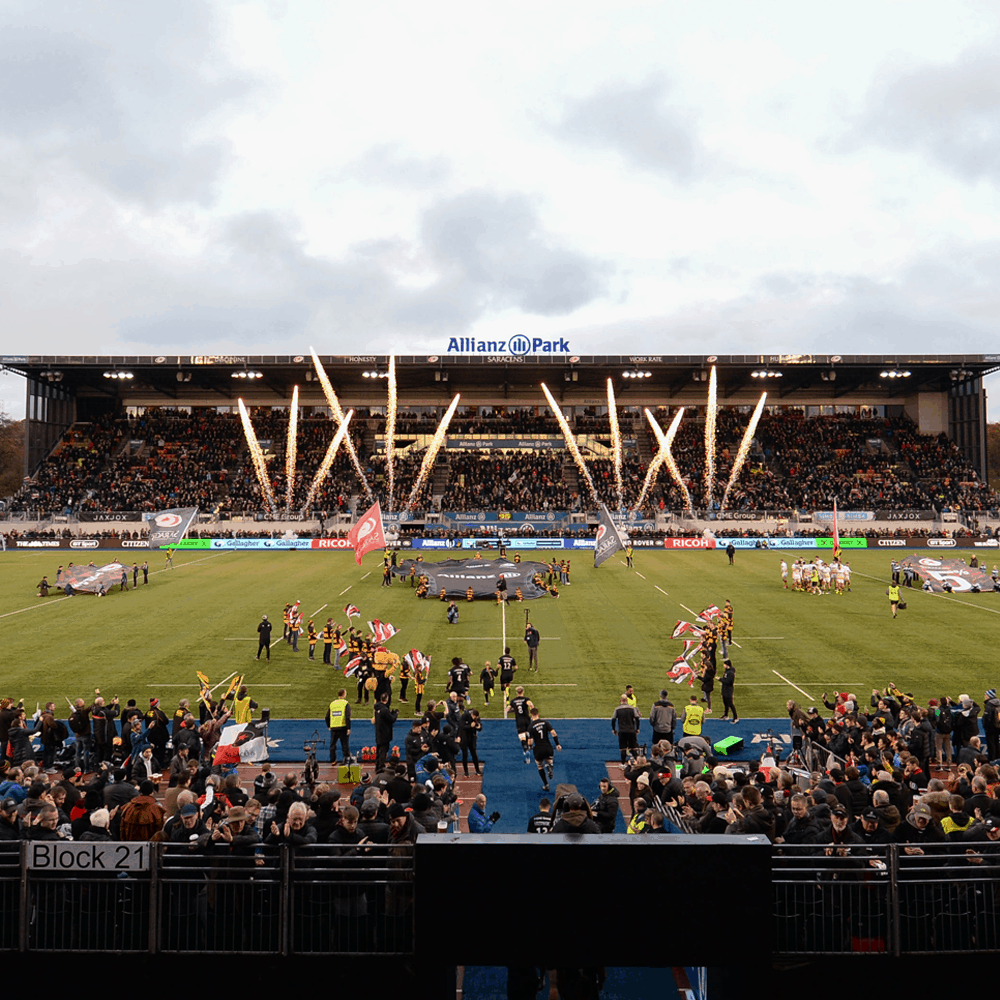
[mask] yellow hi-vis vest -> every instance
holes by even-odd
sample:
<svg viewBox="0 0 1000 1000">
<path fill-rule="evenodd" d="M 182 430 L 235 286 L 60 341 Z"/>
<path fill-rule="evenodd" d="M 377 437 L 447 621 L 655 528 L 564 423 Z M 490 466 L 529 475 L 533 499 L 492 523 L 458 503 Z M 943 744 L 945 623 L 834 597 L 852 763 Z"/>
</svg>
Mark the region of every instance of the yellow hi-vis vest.
<svg viewBox="0 0 1000 1000">
<path fill-rule="evenodd" d="M 689 705 L 685 709 L 685 713 L 683 725 L 683 732 L 687 735 L 700 735 L 705 715 L 705 710 L 699 705 Z"/>
<path fill-rule="evenodd" d="M 331 702 L 329 707 L 330 717 L 330 728 L 346 728 L 345 718 L 348 701 L 342 698 L 338 698 Z"/>
</svg>

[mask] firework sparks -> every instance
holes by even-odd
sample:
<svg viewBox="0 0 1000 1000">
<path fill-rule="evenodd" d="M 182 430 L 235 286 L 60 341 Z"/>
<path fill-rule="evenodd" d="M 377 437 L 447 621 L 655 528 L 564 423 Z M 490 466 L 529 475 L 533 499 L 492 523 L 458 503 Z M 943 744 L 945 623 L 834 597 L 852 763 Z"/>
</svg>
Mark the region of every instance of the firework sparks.
<svg viewBox="0 0 1000 1000">
<path fill-rule="evenodd" d="M 285 468 L 286 480 L 286 511 L 290 512 L 293 506 L 297 457 L 298 388 L 297 384 L 293 389 L 293 393 L 289 415 L 286 451 L 286 464 Z"/>
<path fill-rule="evenodd" d="M 556 403 L 544 381 L 541 386 L 551 409 L 563 434 L 569 451 L 574 461 L 585 478 L 593 502 L 596 507 L 600 502 L 591 475 L 580 452 L 570 428 L 560 408 Z"/>
<path fill-rule="evenodd" d="M 684 412 L 684 406 L 678 410 L 665 435 L 647 407 L 644 411 L 658 441 L 658 452 L 650 464 L 639 499 L 634 509 L 640 508 L 659 468 L 665 464 L 684 495 L 685 509 L 692 510 L 691 498 L 672 453 L 671 448 Z"/>
<path fill-rule="evenodd" d="M 388 397 L 386 420 L 385 454 L 387 469 L 388 497 L 388 504 L 387 509 L 391 512 L 393 508 L 394 486 L 394 478 L 395 430 L 397 403 L 397 392 L 394 357 L 390 354 L 388 365 L 388 377 L 387 381 Z"/>
<path fill-rule="evenodd" d="M 618 420 L 617 410 L 612 377 L 607 379 L 607 389 L 609 412 L 610 429 L 613 452 L 613 459 L 616 491 L 618 504 L 617 509 L 621 512 L 623 504 L 622 459 L 622 440 Z"/>
<path fill-rule="evenodd" d="M 767 394 L 765 391 L 761 396 L 748 424 L 734 462 L 731 476 L 723 494 L 720 510 L 725 510 L 730 492 L 733 487 L 749 453 L 753 438 L 765 404 Z"/>
<path fill-rule="evenodd" d="M 718 404 L 717 399 L 717 382 L 716 369 L 713 364 L 710 374 L 705 426 L 705 452 L 706 456 L 705 473 L 705 484 L 706 492 L 705 499 L 706 509 L 710 509 L 714 489 L 715 469 L 716 424 Z"/>
<path fill-rule="evenodd" d="M 250 450 L 251 456 L 261 489 L 266 511 L 273 518 L 275 511 L 275 501 L 266 462 L 248 413 L 242 398 L 238 398 L 238 408 L 246 439 Z"/>
<path fill-rule="evenodd" d="M 303 506 L 304 511 L 309 509 L 322 481 L 328 474 L 338 450 L 348 430 L 348 426 L 354 413 L 353 409 L 348 411 L 333 438 L 313 480 Z"/>
<path fill-rule="evenodd" d="M 460 400 L 460 394 L 456 394 L 438 427 L 424 456 L 419 472 L 404 510 L 412 510 L 416 503 L 421 488 L 434 463 L 437 454 L 444 442 L 449 424 Z"/>
<path fill-rule="evenodd" d="M 335 417 L 341 424 L 344 420 L 344 413 L 323 366 L 318 356 L 311 346 L 310 351 L 317 376 L 329 405 Z M 375 502 L 375 497 L 365 475 L 352 440 L 348 434 L 345 441 L 345 446 L 351 459 L 358 477 L 365 491 L 370 502 Z"/>
</svg>

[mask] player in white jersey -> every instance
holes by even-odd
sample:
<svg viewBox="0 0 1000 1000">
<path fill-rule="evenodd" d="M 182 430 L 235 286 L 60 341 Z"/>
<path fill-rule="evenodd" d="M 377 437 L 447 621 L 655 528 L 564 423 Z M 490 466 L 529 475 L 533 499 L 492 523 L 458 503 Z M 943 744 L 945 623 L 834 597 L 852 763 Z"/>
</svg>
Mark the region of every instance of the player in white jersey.
<svg viewBox="0 0 1000 1000">
<path fill-rule="evenodd" d="M 823 561 L 820 566 L 820 572 L 822 584 L 822 590 L 827 593 L 830 591 L 831 579 L 831 569 L 829 564 Z"/>
<path fill-rule="evenodd" d="M 792 573 L 793 589 L 797 591 L 801 589 L 802 579 L 802 565 L 800 560 L 794 560 L 792 566 Z"/>
<path fill-rule="evenodd" d="M 784 589 L 788 589 L 788 566 L 786 561 L 782 559 L 780 564 L 781 576 Z"/>
<path fill-rule="evenodd" d="M 851 591 L 851 569 L 849 563 L 843 562 L 843 568 L 847 593 Z"/>
</svg>

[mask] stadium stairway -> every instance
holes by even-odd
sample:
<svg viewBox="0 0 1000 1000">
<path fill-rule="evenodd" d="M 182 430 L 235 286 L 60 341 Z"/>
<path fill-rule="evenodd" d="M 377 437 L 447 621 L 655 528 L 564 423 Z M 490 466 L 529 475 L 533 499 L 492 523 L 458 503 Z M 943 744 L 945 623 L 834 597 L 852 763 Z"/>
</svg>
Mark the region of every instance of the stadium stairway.
<svg viewBox="0 0 1000 1000">
<path fill-rule="evenodd" d="M 484 720 L 477 753 L 484 764 L 482 790 L 487 795 L 489 811 L 499 811 L 502 817 L 495 830 L 507 833 L 524 833 L 529 818 L 538 811 L 538 801 L 545 796 L 534 761 L 525 763 L 513 720 Z M 555 753 L 554 778 L 549 782 L 552 800 L 558 784 L 571 784 L 591 802 L 599 795 L 599 780 L 608 776 L 608 763 L 620 760 L 617 739 L 611 731 L 610 718 L 550 720 L 559 735 L 564 750 Z M 733 735 L 743 738 L 745 747 L 731 758 L 735 764 L 759 758 L 769 731 L 788 734 L 788 718 L 747 719 L 735 724 L 710 718 L 703 733 L 712 743 Z M 283 766 L 304 761 L 303 744 L 312 739 L 328 740 L 329 733 L 322 720 L 282 720 L 270 722 L 269 738 L 278 744 L 271 749 L 271 763 Z M 374 730 L 369 719 L 354 719 L 350 744 L 353 752 L 374 744 Z M 395 727 L 394 745 L 401 746 L 413 716 L 401 716 Z M 316 752 L 320 761 L 328 760 L 328 742 Z M 241 767 L 244 780 L 257 772 L 253 765 Z M 649 740 L 649 724 L 643 724 L 639 743 Z M 620 811 L 615 832 L 625 833 L 625 822 Z M 466 802 L 462 813 L 466 816 L 471 802 Z M 462 792 L 462 776 L 459 770 L 458 787 Z"/>
</svg>

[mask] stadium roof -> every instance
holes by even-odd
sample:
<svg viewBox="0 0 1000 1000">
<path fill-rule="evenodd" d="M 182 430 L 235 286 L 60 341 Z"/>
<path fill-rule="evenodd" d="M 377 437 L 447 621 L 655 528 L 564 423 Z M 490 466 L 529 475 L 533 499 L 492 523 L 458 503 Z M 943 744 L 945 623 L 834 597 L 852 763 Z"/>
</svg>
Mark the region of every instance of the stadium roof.
<svg viewBox="0 0 1000 1000">
<path fill-rule="evenodd" d="M 920 392 L 943 392 L 958 382 L 977 380 L 1000 369 L 1000 355 L 805 355 L 679 356 L 657 355 L 583 356 L 563 354 L 481 354 L 396 356 L 395 367 L 401 406 L 439 403 L 460 392 L 469 403 L 508 398 L 514 403 L 541 398 L 537 386 L 544 381 L 559 399 L 592 402 L 604 395 L 607 377 L 613 376 L 620 405 L 666 399 L 694 404 L 703 403 L 710 368 L 716 367 L 720 404 L 754 401 L 765 388 L 774 404 L 793 396 L 819 402 L 834 402 L 848 396 L 882 402 Z M 37 382 L 54 384 L 72 396 L 116 398 L 126 405 L 234 405 L 238 396 L 255 405 L 286 405 L 297 384 L 302 405 L 325 405 L 308 352 L 303 355 L 52 356 L 2 355 L 0 365 Z M 354 405 L 378 405 L 385 401 L 385 389 L 376 376 L 386 373 L 388 355 L 319 356 L 338 394 Z"/>
</svg>

